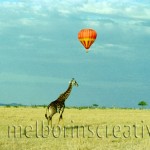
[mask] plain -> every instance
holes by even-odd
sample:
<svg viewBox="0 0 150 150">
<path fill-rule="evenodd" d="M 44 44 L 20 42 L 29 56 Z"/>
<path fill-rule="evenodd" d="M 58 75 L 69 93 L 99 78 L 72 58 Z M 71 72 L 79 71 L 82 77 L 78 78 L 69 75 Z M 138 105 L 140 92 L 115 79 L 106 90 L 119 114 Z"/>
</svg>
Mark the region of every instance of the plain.
<svg viewBox="0 0 150 150">
<path fill-rule="evenodd" d="M 149 150 L 150 144 L 150 110 L 132 109 L 102 109 L 98 108 L 92 109 L 84 109 L 66 108 L 63 115 L 64 121 L 57 125 L 59 114 L 56 114 L 53 119 L 53 127 L 52 129 L 47 126 L 47 121 L 44 116 L 45 112 L 45 107 L 17 107 L 19 108 L 12 107 L 0 107 L 0 149 L 3 150 L 27 150 L 53 150 L 57 149 L 64 150 Z"/>
</svg>

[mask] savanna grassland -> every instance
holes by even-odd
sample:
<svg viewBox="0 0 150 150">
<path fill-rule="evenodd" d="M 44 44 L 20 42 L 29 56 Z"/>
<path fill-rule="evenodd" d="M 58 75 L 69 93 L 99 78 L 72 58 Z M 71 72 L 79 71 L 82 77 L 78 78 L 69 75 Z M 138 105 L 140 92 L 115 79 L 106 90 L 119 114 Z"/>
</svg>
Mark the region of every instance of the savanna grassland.
<svg viewBox="0 0 150 150">
<path fill-rule="evenodd" d="M 33 107 L 0 107 L 0 150 L 51 150 L 115 150 L 149 150 L 150 146 L 150 110 L 124 109 L 79 109 L 70 109 L 66 108 L 64 112 L 64 123 L 61 121 L 58 127 L 57 125 L 59 114 L 56 114 L 53 119 L 53 128 L 47 127 L 47 122 L 44 116 L 45 112 L 45 108 L 41 107 L 31 108 Z"/>
</svg>

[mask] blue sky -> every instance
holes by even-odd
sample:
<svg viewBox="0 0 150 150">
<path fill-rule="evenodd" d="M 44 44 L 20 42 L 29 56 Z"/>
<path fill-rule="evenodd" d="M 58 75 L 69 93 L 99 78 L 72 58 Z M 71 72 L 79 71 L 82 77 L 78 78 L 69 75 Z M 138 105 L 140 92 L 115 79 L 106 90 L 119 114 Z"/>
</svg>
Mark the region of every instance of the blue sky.
<svg viewBox="0 0 150 150">
<path fill-rule="evenodd" d="M 100 106 L 113 107 L 137 107 L 139 100 L 144 100 L 150 105 L 150 53 L 150 4 L 148 0 L 122 0 L 121 2 L 118 0 L 85 0 L 81 1 L 77 0 L 54 1 L 50 0 L 0 0 L 0 103 L 11 103 L 13 102 L 25 104 L 49 104 L 49 102 L 55 100 L 61 93 L 67 89 L 69 81 L 73 76 L 79 84 L 78 88 L 74 87 L 70 96 L 66 102 L 67 106 L 91 105 L 95 103 Z M 96 41 L 91 47 L 89 53 L 86 53 L 84 47 L 78 42 L 77 35 L 82 28 L 92 28 L 96 30 L 98 35 Z"/>
</svg>

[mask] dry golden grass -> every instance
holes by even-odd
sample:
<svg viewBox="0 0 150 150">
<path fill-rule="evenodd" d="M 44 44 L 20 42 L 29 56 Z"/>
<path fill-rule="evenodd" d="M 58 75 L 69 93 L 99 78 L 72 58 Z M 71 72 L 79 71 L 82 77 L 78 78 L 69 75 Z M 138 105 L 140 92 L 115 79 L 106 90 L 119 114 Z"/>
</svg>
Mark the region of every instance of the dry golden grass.
<svg viewBox="0 0 150 150">
<path fill-rule="evenodd" d="M 56 114 L 53 119 L 54 131 L 50 130 L 48 133 L 47 121 L 44 117 L 45 112 L 45 108 L 40 107 L 36 108 L 26 107 L 27 108 L 22 107 L 16 108 L 13 107 L 9 108 L 4 107 L 0 107 L 0 150 L 41 150 L 92 150 L 149 150 L 150 146 L 150 120 L 149 118 L 150 114 L 150 110 L 142 110 L 108 109 L 84 109 L 80 110 L 76 109 L 65 109 L 64 114 L 64 126 L 61 121 L 62 128 L 60 133 L 56 124 L 58 121 L 59 114 Z M 14 136 L 13 124 L 17 127 L 16 134 L 16 139 Z M 43 132 L 45 137 L 46 138 L 42 137 L 42 123 L 44 124 L 44 128 Z M 19 126 L 20 125 L 22 129 L 21 134 L 20 138 Z M 10 127 L 9 138 L 8 135 L 8 127 Z M 83 135 L 83 127 L 84 125 L 84 138 Z M 36 122 L 38 125 L 38 130 L 36 127 Z M 77 126 L 79 135 L 77 136 Z"/>
</svg>

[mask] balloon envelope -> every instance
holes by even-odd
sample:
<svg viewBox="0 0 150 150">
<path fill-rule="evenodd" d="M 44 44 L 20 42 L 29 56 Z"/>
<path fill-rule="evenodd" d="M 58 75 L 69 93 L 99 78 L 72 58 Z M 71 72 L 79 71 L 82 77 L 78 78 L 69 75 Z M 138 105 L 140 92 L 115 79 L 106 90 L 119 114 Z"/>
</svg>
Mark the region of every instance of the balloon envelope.
<svg viewBox="0 0 150 150">
<path fill-rule="evenodd" d="M 78 38 L 81 43 L 85 48 L 88 53 L 88 50 L 90 47 L 94 42 L 97 36 L 97 34 L 95 30 L 91 29 L 83 29 L 81 30 L 80 30 L 78 34 Z"/>
</svg>

